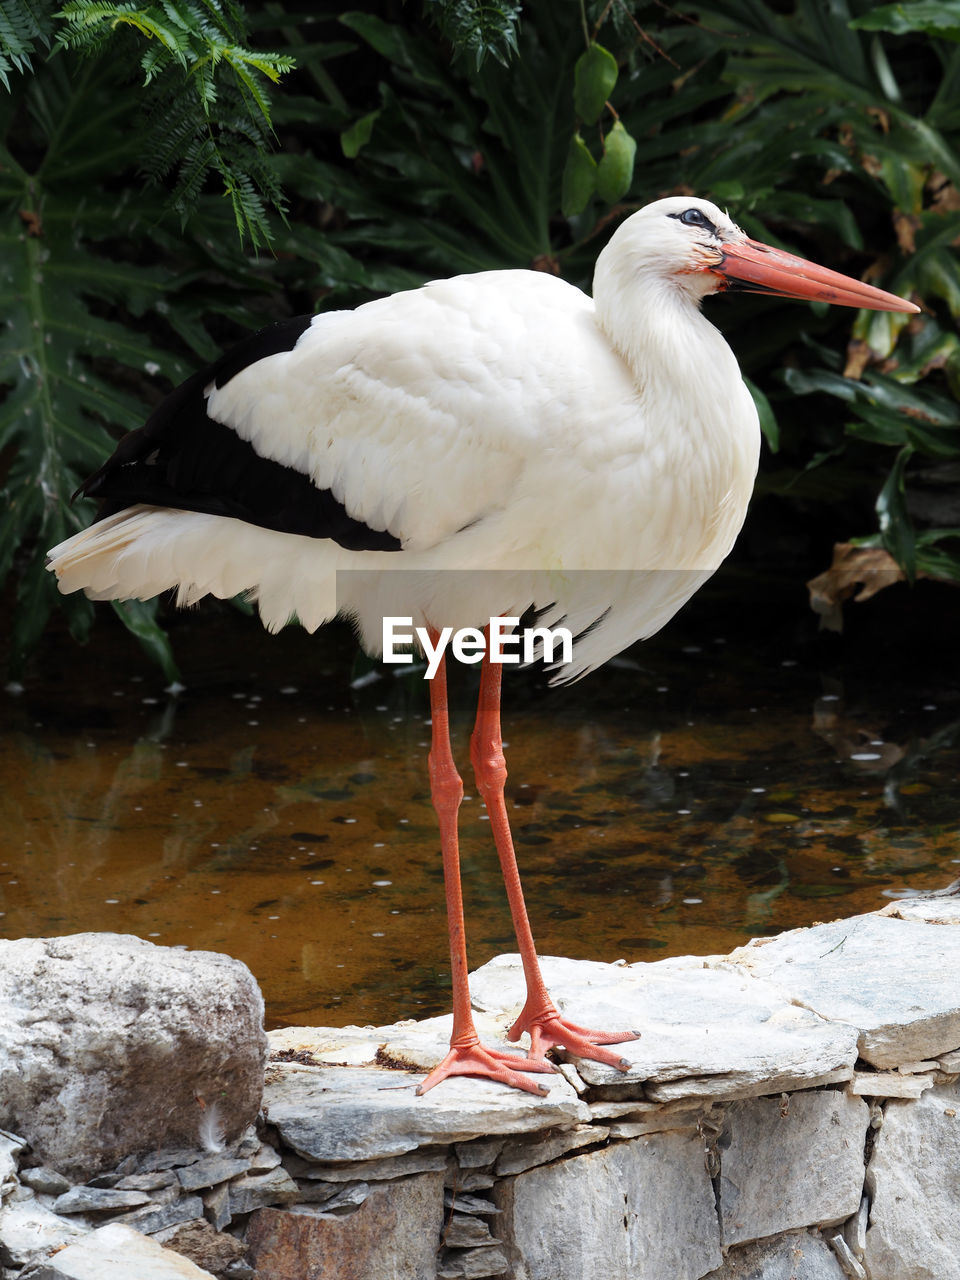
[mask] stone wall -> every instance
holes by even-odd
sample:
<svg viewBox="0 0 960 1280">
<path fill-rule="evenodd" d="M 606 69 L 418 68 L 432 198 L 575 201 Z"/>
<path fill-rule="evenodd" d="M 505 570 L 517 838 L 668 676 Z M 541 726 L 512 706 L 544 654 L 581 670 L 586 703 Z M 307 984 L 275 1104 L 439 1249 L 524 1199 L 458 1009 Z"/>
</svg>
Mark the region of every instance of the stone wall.
<svg viewBox="0 0 960 1280">
<path fill-rule="evenodd" d="M 190 1146 L 144 1153 L 129 1134 L 130 1150 L 113 1170 L 80 1180 L 49 1167 L 13 1132 L 0 1141 L 0 1265 L 21 1280 L 141 1280 L 179 1276 L 274 1280 L 485 1280 L 845 1280 L 960 1280 L 960 923 L 960 895 L 951 891 L 891 904 L 885 911 L 755 941 L 729 955 L 627 966 L 547 959 L 546 980 L 571 1019 L 596 1025 L 640 1028 L 626 1075 L 584 1060 L 565 1063 L 543 1099 L 485 1081 L 453 1078 L 419 1099 L 413 1087 L 446 1048 L 447 1018 L 375 1028 L 290 1028 L 273 1033 L 259 1123 L 212 1151 Z M 480 1035 L 497 1044 L 523 997 L 517 958 L 506 956 L 485 965 L 472 979 Z M 128 1270 L 106 1270 L 103 1259 L 123 1232 Z M 0 1123 L 15 1132 L 23 1121 L 0 1100 Z"/>
</svg>

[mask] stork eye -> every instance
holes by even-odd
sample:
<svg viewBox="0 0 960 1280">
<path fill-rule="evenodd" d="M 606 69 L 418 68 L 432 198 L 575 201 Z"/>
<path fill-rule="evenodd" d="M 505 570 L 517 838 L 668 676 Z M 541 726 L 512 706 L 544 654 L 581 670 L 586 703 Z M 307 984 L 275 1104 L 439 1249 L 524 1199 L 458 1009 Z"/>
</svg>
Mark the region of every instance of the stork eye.
<svg viewBox="0 0 960 1280">
<path fill-rule="evenodd" d="M 699 209 L 691 208 L 680 214 L 679 219 L 682 223 L 692 226 L 708 226 L 712 225 L 703 213 Z"/>
</svg>

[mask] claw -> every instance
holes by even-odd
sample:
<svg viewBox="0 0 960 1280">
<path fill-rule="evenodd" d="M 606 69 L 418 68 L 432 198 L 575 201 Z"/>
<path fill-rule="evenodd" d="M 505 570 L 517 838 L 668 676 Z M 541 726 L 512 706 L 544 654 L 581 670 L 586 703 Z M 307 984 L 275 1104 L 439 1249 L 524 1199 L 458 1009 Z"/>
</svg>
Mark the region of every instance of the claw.
<svg viewBox="0 0 960 1280">
<path fill-rule="evenodd" d="M 630 1060 L 600 1047 L 639 1039 L 639 1033 L 634 1031 L 620 1032 L 604 1032 L 582 1027 L 563 1018 L 554 1010 L 534 1016 L 521 1015 L 508 1034 L 508 1039 L 516 1041 L 524 1030 L 530 1035 L 530 1059 L 542 1061 L 550 1048 L 562 1048 L 567 1052 L 581 1058 L 597 1061 L 623 1072 L 630 1070 Z"/>
<path fill-rule="evenodd" d="M 454 1045 L 443 1059 L 416 1089 L 417 1096 L 424 1094 L 442 1080 L 454 1075 L 469 1075 L 482 1076 L 536 1095 L 545 1096 L 549 1091 L 545 1085 L 528 1079 L 520 1073 L 554 1072 L 555 1068 L 541 1056 L 537 1058 L 525 1058 L 518 1054 L 508 1053 L 486 1048 L 477 1041 L 462 1045 Z"/>
</svg>

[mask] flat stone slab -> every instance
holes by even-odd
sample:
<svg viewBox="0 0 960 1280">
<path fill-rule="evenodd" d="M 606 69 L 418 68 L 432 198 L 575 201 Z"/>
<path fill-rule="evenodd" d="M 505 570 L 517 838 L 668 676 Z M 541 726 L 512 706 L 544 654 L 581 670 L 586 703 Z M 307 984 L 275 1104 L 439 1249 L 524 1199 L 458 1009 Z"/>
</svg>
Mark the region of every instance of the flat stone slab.
<svg viewBox="0 0 960 1280">
<path fill-rule="evenodd" d="M 63 1249 L 32 1273 L 31 1280 L 134 1280 L 209 1280 L 215 1280 L 212 1275 L 188 1259 L 124 1225 L 111 1223 L 88 1233 L 79 1240 Z"/>
<path fill-rule="evenodd" d="M 88 1227 L 59 1216 L 33 1196 L 5 1204 L 0 1210 L 0 1266 L 20 1269 L 30 1263 L 44 1261 L 59 1250 L 86 1234 Z"/>
<path fill-rule="evenodd" d="M 908 920 L 939 924 L 960 924 L 960 879 L 956 879 L 953 883 L 942 890 L 920 893 L 896 900 L 881 910 L 878 914 Z"/>
<path fill-rule="evenodd" d="M 623 966 L 548 957 L 541 959 L 545 980 L 562 1013 L 577 1023 L 605 1030 L 633 1028 L 642 1032 L 639 1040 L 618 1046 L 632 1066 L 626 1073 L 573 1056 L 578 1072 L 591 1085 L 613 1086 L 659 1102 L 698 1095 L 719 1100 L 834 1083 L 851 1077 L 857 1054 L 857 1031 L 794 1005 L 773 986 L 736 971 L 706 968 L 702 959 L 693 957 Z M 473 1002 L 508 1025 L 524 1002 L 524 983 L 518 955 L 496 957 L 471 977 Z"/>
<path fill-rule="evenodd" d="M 271 1066 L 264 1095 L 268 1118 L 287 1145 L 307 1159 L 323 1163 L 378 1159 L 429 1145 L 448 1144 L 499 1133 L 512 1135 L 552 1128 L 569 1128 L 590 1119 L 590 1110 L 561 1075 L 539 1077 L 547 1082 L 551 1093 L 542 1098 L 488 1080 L 455 1076 L 419 1098 L 414 1092 L 414 1080 L 401 1072 L 371 1067 L 312 1067 L 291 1063 Z"/>
<path fill-rule="evenodd" d="M 860 1056 L 874 1066 L 885 1069 L 905 1062 L 936 1057 L 960 1046 L 960 986 L 955 978 L 960 969 L 960 928 L 929 922 L 926 916 L 905 918 L 879 912 L 787 932 L 771 938 L 755 939 L 723 959 L 711 960 L 709 964 L 774 984 L 788 999 L 832 1021 L 857 1027 Z M 894 903 L 897 909 L 935 912 L 954 899 L 933 896 Z"/>
</svg>

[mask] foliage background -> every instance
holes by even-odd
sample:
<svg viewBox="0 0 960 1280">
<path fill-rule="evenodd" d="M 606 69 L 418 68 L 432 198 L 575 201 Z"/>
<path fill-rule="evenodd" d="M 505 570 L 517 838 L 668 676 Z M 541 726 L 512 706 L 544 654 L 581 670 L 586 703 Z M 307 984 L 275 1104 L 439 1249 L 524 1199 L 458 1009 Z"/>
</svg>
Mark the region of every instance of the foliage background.
<svg viewBox="0 0 960 1280">
<path fill-rule="evenodd" d="M 835 619 L 838 602 L 877 572 L 960 581 L 960 412 L 957 408 L 960 208 L 960 20 L 955 0 L 879 7 L 864 0 L 676 3 L 440 0 L 344 7 L 286 0 L 245 12 L 231 0 L 169 0 L 161 5 L 11 2 L 0 17 L 0 484 L 0 578 L 8 583 L 13 673 L 23 667 L 53 609 L 63 609 L 74 637 L 85 639 L 95 616 L 89 601 L 59 597 L 42 564 L 45 549 L 93 518 L 91 504 L 69 502 L 78 483 L 169 388 L 245 330 L 290 313 L 345 306 L 440 275 L 507 266 L 553 270 L 587 288 L 593 261 L 618 219 L 649 200 L 680 190 L 714 198 L 749 232 L 923 302 L 918 318 L 759 299 L 726 299 L 710 306 L 711 319 L 727 332 L 756 394 L 769 447 L 741 554 L 771 555 L 805 529 L 797 574 L 827 567 L 832 542 L 859 540 L 820 588 L 820 607 Z M 177 671 L 156 604 L 113 606 L 171 678 Z M 590 44 L 605 48 L 608 101 L 595 120 L 581 81 Z"/>
</svg>

